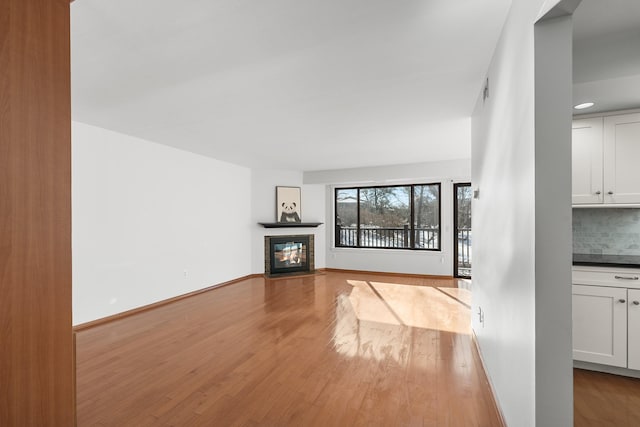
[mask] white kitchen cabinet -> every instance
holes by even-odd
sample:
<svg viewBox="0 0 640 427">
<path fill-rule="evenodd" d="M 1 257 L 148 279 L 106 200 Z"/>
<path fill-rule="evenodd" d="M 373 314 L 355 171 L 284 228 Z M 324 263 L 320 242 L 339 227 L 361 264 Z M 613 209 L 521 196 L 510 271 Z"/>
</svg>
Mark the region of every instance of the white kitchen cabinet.
<svg viewBox="0 0 640 427">
<path fill-rule="evenodd" d="M 594 286 L 572 285 L 573 359 L 583 361 L 621 367 L 627 367 L 627 289 L 621 288 Z"/>
<path fill-rule="evenodd" d="M 604 136 L 604 191 L 605 203 L 622 204 L 640 203 L 640 113 L 604 117 Z"/>
<path fill-rule="evenodd" d="M 603 117 L 574 120 L 572 126 L 572 204 L 591 204 L 602 203 L 604 200 L 602 187 L 603 183 Z"/>
<path fill-rule="evenodd" d="M 624 114 L 573 120 L 572 128 L 572 201 L 573 205 L 598 204 L 617 205 L 626 204 L 640 204 L 640 155 L 640 113 Z"/>
<path fill-rule="evenodd" d="M 631 369 L 640 370 L 640 290 L 636 289 L 628 289 L 628 296 L 629 303 L 628 308 L 628 334 L 629 338 L 628 343 L 628 368 Z"/>
</svg>

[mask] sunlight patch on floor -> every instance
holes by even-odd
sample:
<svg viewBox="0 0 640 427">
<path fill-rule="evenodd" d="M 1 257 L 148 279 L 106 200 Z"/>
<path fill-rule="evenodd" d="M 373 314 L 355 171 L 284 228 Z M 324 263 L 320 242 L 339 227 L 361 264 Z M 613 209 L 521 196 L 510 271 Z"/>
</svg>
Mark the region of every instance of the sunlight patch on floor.
<svg viewBox="0 0 640 427">
<path fill-rule="evenodd" d="M 401 364 L 406 358 L 406 346 L 401 344 L 410 342 L 414 333 L 434 333 L 434 338 L 438 337 L 438 332 L 452 333 L 466 336 L 470 335 L 470 291 L 463 289 L 406 285 L 391 283 L 356 280 L 346 280 L 352 286 L 351 293 L 339 295 L 336 301 L 336 321 L 333 339 L 334 348 L 341 354 L 349 356 L 359 356 L 381 360 L 391 357 Z"/>
<path fill-rule="evenodd" d="M 349 300 L 357 318 L 361 320 L 452 332 L 466 334 L 470 334 L 470 320 L 469 316 L 470 292 L 464 289 L 417 286 L 381 282 L 350 280 L 346 280 L 353 288 L 349 296 Z"/>
</svg>

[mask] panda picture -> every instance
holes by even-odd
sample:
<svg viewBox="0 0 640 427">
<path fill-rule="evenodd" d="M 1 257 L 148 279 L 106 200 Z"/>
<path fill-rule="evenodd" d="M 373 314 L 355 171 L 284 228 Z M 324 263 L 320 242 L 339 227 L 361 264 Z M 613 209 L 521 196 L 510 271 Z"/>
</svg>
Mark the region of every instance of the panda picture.
<svg viewBox="0 0 640 427">
<path fill-rule="evenodd" d="M 300 195 L 300 187 L 284 187 L 278 186 L 276 189 L 276 221 L 280 223 L 301 223 Z"/>
<path fill-rule="evenodd" d="M 283 223 L 294 222 L 301 222 L 300 218 L 297 211 L 297 204 L 294 202 L 285 202 L 281 203 L 282 211 L 279 222 Z"/>
</svg>

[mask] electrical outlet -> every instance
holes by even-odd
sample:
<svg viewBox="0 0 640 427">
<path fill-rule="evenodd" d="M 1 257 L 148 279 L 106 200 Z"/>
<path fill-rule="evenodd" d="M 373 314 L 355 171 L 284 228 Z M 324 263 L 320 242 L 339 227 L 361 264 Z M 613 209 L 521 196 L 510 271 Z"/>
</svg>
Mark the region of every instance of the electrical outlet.
<svg viewBox="0 0 640 427">
<path fill-rule="evenodd" d="M 481 307 L 478 307 L 478 314 L 479 322 L 484 328 L 484 312 Z"/>
<path fill-rule="evenodd" d="M 183 272 L 184 277 L 187 278 L 189 274 L 188 272 L 189 271 L 185 269 Z"/>
</svg>

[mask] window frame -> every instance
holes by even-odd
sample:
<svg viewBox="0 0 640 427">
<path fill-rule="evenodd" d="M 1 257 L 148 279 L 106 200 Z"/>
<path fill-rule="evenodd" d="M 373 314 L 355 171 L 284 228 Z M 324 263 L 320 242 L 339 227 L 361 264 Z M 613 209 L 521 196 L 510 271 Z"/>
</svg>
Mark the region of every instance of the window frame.
<svg viewBox="0 0 640 427">
<path fill-rule="evenodd" d="M 387 185 L 355 186 L 334 187 L 333 202 L 334 248 L 341 249 L 372 249 L 395 250 L 425 251 L 432 252 L 442 252 L 442 182 L 432 182 L 430 183 L 414 183 Z M 361 246 L 360 195 L 360 190 L 364 189 L 393 188 L 399 187 L 411 187 L 410 200 L 410 210 L 409 247 L 377 246 Z M 420 186 L 437 186 L 438 190 L 438 226 L 437 228 L 438 248 L 415 248 L 415 188 Z M 357 213 L 356 236 L 356 245 L 341 245 L 340 240 L 338 224 L 338 202 L 337 198 L 339 190 L 356 190 Z"/>
</svg>

